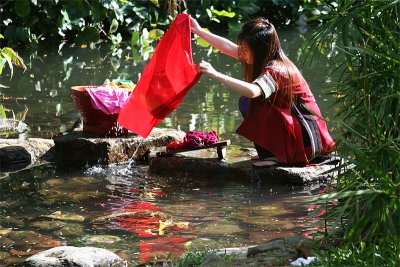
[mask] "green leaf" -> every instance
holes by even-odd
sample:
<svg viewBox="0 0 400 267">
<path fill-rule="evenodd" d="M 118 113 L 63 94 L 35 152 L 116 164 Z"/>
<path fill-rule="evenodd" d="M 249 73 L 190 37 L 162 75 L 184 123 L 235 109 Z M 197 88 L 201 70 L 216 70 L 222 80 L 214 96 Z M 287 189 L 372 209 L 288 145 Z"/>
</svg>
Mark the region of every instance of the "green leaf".
<svg viewBox="0 0 400 267">
<path fill-rule="evenodd" d="M 6 59 L 1 57 L 1 52 L 0 54 L 0 74 L 1 76 L 5 63 L 8 61 Z"/>
<path fill-rule="evenodd" d="M 15 13 L 20 17 L 25 17 L 29 14 L 31 9 L 30 4 L 30 0 L 16 0 L 14 5 Z"/>
<path fill-rule="evenodd" d="M 231 18 L 235 17 L 236 13 L 235 12 L 231 12 L 224 10 L 220 11 L 216 10 L 212 10 L 212 13 L 218 16 L 228 17 Z"/>
<path fill-rule="evenodd" d="M 1 33 L 0 35 L 0 39 L 4 39 L 4 37 Z"/>
<path fill-rule="evenodd" d="M 199 37 L 197 37 L 196 40 L 197 44 L 202 47 L 205 48 L 209 47 L 211 45 L 208 42 L 203 39 Z M 207 28 L 203 28 L 203 30 L 209 32 L 209 30 Z"/>
<path fill-rule="evenodd" d="M 135 31 L 132 32 L 131 43 L 131 47 L 133 51 L 134 49 L 134 47 L 138 45 L 139 36 L 139 32 Z"/>
<path fill-rule="evenodd" d="M 163 31 L 159 29 L 152 29 L 149 33 L 149 38 L 152 40 L 158 40 L 164 35 L 164 31 Z"/>
<path fill-rule="evenodd" d="M 3 106 L 3 105 L 0 104 L 0 118 L 4 118 L 5 120 L 6 116 L 5 110 Z"/>
<path fill-rule="evenodd" d="M 117 20 L 115 19 L 113 19 L 111 24 L 110 27 L 109 33 L 113 33 L 117 31 L 119 24 Z"/>
<path fill-rule="evenodd" d="M 157 0 L 151 0 L 149 1 L 155 5 L 155 6 L 159 8 L 160 6 L 159 1 Z"/>
<path fill-rule="evenodd" d="M 17 66 L 26 69 L 26 67 L 23 60 L 18 54 L 18 53 L 13 50 L 12 48 L 6 47 L 2 49 L 2 52 L 9 56 L 11 60 L 12 63 Z"/>
<path fill-rule="evenodd" d="M 13 75 L 13 67 L 11 58 L 4 52 L 4 48 L 0 53 L 0 59 L 5 59 L 9 66 L 11 73 L 11 78 Z"/>
</svg>

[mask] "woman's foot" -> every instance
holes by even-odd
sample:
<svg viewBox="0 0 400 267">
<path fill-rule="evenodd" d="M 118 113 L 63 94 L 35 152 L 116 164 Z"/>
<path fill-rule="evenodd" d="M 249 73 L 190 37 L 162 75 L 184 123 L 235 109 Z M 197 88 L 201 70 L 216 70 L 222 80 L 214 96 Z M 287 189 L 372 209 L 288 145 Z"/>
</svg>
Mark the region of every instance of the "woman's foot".
<svg viewBox="0 0 400 267">
<path fill-rule="evenodd" d="M 255 156 L 250 156 L 250 159 L 253 160 L 260 160 L 260 157 L 257 155 L 253 155 Z"/>
<path fill-rule="evenodd" d="M 253 166 L 256 167 L 269 167 L 277 165 L 282 163 L 275 157 L 267 157 L 269 158 L 265 158 L 252 163 Z"/>
</svg>

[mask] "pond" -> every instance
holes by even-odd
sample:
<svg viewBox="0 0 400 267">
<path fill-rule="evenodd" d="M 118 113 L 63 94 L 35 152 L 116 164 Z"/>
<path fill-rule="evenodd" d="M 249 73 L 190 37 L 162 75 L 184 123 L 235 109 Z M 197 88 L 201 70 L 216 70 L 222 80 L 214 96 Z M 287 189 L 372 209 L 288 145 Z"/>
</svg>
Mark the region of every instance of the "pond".
<svg viewBox="0 0 400 267">
<path fill-rule="evenodd" d="M 304 196 L 312 195 L 322 189 L 324 185 L 300 186 L 265 184 L 261 181 L 248 181 L 222 180 L 215 176 L 200 180 L 190 177 L 164 177 L 150 176 L 146 165 L 129 164 L 111 167 L 93 166 L 81 171 L 60 171 L 52 164 L 18 172 L 0 180 L 0 264 L 10 266 L 39 251 L 59 245 L 92 246 L 107 248 L 133 263 L 164 257 L 170 253 L 177 256 L 187 249 L 198 250 L 243 246 L 265 242 L 272 239 L 290 235 L 301 234 L 306 235 L 315 230 L 315 218 L 306 217 L 310 207 L 304 203 Z M 50 138 L 70 128 L 79 116 L 73 105 L 69 87 L 76 85 L 99 85 L 106 79 L 121 78 L 136 82 L 146 61 L 133 63 L 125 58 L 130 51 L 123 52 L 120 58 L 110 52 L 108 47 L 103 46 L 97 49 L 81 48 L 56 48 L 30 54 L 21 53 L 29 67 L 24 74 L 17 69 L 11 82 L 5 76 L 0 80 L 0 84 L 8 84 L 10 88 L 0 88 L 2 104 L 16 113 L 28 107 L 25 121 L 31 130 L 19 138 L 35 137 Z M 242 120 L 236 106 L 239 97 L 203 76 L 200 81 L 186 96 L 178 109 L 168 116 L 158 127 L 169 127 L 184 130 L 217 131 L 223 139 L 230 139 L 233 144 L 248 147 L 252 144 L 234 133 Z M 279 31 L 285 52 L 297 63 L 312 88 L 324 115 L 330 114 L 332 100 L 326 96 L 329 81 L 324 80 L 330 68 L 326 60 L 314 65 L 303 64 L 297 60 L 308 33 L 298 28 L 283 28 Z M 212 53 L 207 57 L 207 49 L 193 45 L 195 63 L 203 59 L 212 63 L 216 69 L 241 78 L 241 67 L 239 63 L 219 53 Z"/>
</svg>

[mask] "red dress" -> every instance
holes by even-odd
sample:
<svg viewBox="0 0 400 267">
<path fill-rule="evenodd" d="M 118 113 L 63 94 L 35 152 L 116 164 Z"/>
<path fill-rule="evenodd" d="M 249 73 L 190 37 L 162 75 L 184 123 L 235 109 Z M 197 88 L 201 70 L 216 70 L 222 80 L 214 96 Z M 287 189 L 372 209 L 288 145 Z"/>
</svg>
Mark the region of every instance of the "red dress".
<svg viewBox="0 0 400 267">
<path fill-rule="evenodd" d="M 264 71 L 276 83 L 278 90 L 273 93 L 266 99 L 252 98 L 248 114 L 236 132 L 273 154 L 282 162 L 287 163 L 299 163 L 303 164 L 308 163 L 310 159 L 318 154 L 327 154 L 334 147 L 334 142 L 328 131 L 326 123 L 323 119 L 314 97 L 307 83 L 300 73 L 293 75 L 292 79 L 293 91 L 296 99 L 294 108 L 289 107 L 288 101 L 284 94 L 285 79 L 288 79 L 284 73 L 271 67 L 266 67 Z"/>
</svg>

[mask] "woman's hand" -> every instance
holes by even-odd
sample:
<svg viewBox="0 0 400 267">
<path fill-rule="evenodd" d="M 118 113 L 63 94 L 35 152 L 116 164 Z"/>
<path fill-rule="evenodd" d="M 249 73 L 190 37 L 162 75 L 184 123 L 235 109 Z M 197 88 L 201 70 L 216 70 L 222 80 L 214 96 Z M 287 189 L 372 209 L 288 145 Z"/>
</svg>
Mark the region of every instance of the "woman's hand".
<svg viewBox="0 0 400 267">
<path fill-rule="evenodd" d="M 242 95 L 250 98 L 254 98 L 259 96 L 263 94 L 261 87 L 257 84 L 249 83 L 229 76 L 221 73 L 215 70 L 210 63 L 203 61 L 199 62 L 199 71 L 204 74 L 208 75 L 212 79 L 220 82 L 226 86 L 231 90 Z"/>
<path fill-rule="evenodd" d="M 211 64 L 205 61 L 201 61 L 199 64 L 199 70 L 200 72 L 209 76 L 214 79 L 218 76 L 219 72 L 216 71 Z"/>
<path fill-rule="evenodd" d="M 191 31 L 196 34 L 198 35 L 198 34 L 202 29 L 200 25 L 199 24 L 196 19 L 194 19 L 191 15 L 190 17 Z"/>
</svg>

